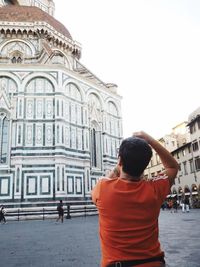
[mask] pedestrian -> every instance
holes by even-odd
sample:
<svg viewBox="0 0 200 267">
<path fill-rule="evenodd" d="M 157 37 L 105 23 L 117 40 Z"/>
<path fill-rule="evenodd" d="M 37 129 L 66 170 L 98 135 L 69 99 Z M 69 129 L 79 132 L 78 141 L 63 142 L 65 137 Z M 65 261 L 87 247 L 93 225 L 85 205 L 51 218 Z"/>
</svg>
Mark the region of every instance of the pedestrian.
<svg viewBox="0 0 200 267">
<path fill-rule="evenodd" d="M 173 200 L 170 198 L 168 202 L 168 208 L 171 212 L 172 213 L 173 204 Z"/>
<path fill-rule="evenodd" d="M 177 213 L 178 211 L 178 204 L 177 195 L 175 195 L 173 201 L 173 207 L 174 213 Z"/>
<path fill-rule="evenodd" d="M 56 221 L 57 223 L 60 219 L 63 224 L 64 210 L 63 203 L 61 199 L 57 207 L 58 215 L 58 217 Z"/>
<path fill-rule="evenodd" d="M 163 211 L 167 208 L 167 201 L 166 200 L 162 203 L 161 207 Z"/>
<path fill-rule="evenodd" d="M 183 214 L 185 211 L 185 200 L 184 196 L 182 196 L 180 205 L 182 209 Z"/>
<path fill-rule="evenodd" d="M 187 196 L 185 196 L 185 202 L 184 200 L 185 208 L 186 212 L 189 212 L 190 208 L 190 206 L 189 197 Z"/>
<path fill-rule="evenodd" d="M 6 220 L 5 216 L 6 212 L 5 207 L 2 205 L 0 209 L 0 223 L 2 220 L 4 224 L 6 224 Z"/>
<path fill-rule="evenodd" d="M 96 204 L 99 214 L 99 226 L 102 257 L 101 267 L 128 266 L 152 267 L 165 266 L 164 253 L 161 248 L 158 238 L 159 233 L 158 220 L 161 205 L 170 191 L 178 170 L 178 164 L 171 154 L 157 141 L 145 132 L 133 133 L 133 136 L 123 140 L 120 146 L 119 151 L 118 163 L 109 176 L 100 179 L 92 191 L 92 201 Z M 149 163 L 152 156 L 152 148 L 156 151 L 164 166 L 166 172 L 151 180 L 143 179 L 143 172 Z"/>
</svg>

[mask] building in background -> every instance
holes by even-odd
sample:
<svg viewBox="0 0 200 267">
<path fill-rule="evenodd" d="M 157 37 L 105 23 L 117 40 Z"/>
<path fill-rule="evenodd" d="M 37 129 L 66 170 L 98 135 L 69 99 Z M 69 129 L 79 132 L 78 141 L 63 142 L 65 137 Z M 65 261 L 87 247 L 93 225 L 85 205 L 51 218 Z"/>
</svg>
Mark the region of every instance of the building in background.
<svg viewBox="0 0 200 267">
<path fill-rule="evenodd" d="M 103 82 L 80 62 L 81 54 L 81 45 L 73 39 L 67 28 L 53 17 L 55 7 L 52 0 L 0 0 L 0 202 L 13 202 L 17 203 L 55 200 L 59 199 L 72 200 L 84 200 L 90 197 L 90 191 L 96 183 L 98 178 L 112 168 L 116 161 L 117 152 L 122 136 L 121 98 L 117 93 L 117 85 Z"/>
<path fill-rule="evenodd" d="M 175 183 L 172 187 L 169 197 L 177 195 L 179 198 L 179 200 L 186 196 L 190 197 L 191 204 L 195 207 L 196 203 L 200 201 L 200 108 L 199 108 L 189 115 L 188 122 L 184 122 L 178 125 L 172 129 L 172 133 L 163 137 L 159 140 L 161 144 L 169 150 L 176 159 L 179 164 L 179 169 Z M 145 172 L 146 179 L 155 177 L 164 170 L 163 166 L 156 152 L 153 150 L 153 156 L 151 161 Z"/>
</svg>

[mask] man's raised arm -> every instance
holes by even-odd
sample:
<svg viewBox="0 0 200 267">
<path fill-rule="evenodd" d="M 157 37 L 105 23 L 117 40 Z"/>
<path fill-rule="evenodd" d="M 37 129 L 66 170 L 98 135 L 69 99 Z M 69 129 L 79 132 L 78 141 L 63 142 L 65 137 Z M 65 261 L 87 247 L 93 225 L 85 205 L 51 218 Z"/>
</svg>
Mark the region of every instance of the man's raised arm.
<svg viewBox="0 0 200 267">
<path fill-rule="evenodd" d="M 179 167 L 177 162 L 175 159 L 168 150 L 164 147 L 156 140 L 145 132 L 141 131 L 141 132 L 132 133 L 134 134 L 132 135 L 143 139 L 147 141 L 150 146 L 157 152 L 163 165 L 165 169 L 165 172 L 169 179 L 170 183 L 171 187 L 172 186 L 176 177 L 178 171 L 178 167 Z"/>
</svg>

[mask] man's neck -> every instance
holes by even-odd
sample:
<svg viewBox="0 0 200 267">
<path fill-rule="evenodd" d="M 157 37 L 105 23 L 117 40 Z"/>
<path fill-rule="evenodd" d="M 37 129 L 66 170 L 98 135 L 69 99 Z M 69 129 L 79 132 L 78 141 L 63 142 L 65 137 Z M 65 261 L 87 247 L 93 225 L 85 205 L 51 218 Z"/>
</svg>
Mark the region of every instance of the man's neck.
<svg viewBox="0 0 200 267">
<path fill-rule="evenodd" d="M 126 180 L 136 182 L 141 180 L 142 179 L 140 175 L 140 177 L 136 176 L 132 176 L 122 171 L 120 174 L 119 178 L 121 179 L 125 179 Z"/>
</svg>

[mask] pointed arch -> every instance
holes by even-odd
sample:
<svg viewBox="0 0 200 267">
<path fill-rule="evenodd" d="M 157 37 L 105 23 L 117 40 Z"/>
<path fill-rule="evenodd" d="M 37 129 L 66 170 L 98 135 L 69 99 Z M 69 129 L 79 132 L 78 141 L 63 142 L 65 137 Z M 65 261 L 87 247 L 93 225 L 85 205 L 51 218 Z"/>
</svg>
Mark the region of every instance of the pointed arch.
<svg viewBox="0 0 200 267">
<path fill-rule="evenodd" d="M 13 91 L 13 93 L 18 91 L 19 85 L 20 87 L 20 82 L 19 78 L 15 75 L 9 72 L 10 73 L 5 72 L 1 72 L 0 75 L 0 81 L 1 83 L 3 79 L 6 79 L 7 81 L 10 80 L 12 84 L 11 88 L 12 87 L 14 87 L 12 91 Z"/>
<path fill-rule="evenodd" d="M 49 79 L 44 78 L 46 77 L 41 77 L 39 76 L 30 80 L 26 85 L 26 90 L 24 91 L 31 93 L 44 93 L 52 93 L 54 92 L 54 88 L 53 85 Z"/>
<path fill-rule="evenodd" d="M 97 98 L 100 104 L 101 110 L 104 110 L 105 108 L 105 102 L 104 100 L 99 93 L 95 90 L 91 88 L 87 91 L 86 98 L 86 103 L 88 103 L 93 95 Z"/>
<path fill-rule="evenodd" d="M 55 90 L 58 86 L 57 82 L 56 82 L 55 78 L 50 75 L 49 75 L 45 73 L 39 72 L 37 73 L 33 73 L 27 76 L 26 77 L 23 81 L 21 88 L 21 89 L 24 93 L 26 90 L 26 88 L 30 81 L 38 78 L 42 78 L 47 80 L 53 87 L 53 92 L 55 92 Z"/>
<path fill-rule="evenodd" d="M 30 42 L 16 38 L 16 39 L 9 40 L 1 44 L 3 45 L 0 46 L 0 50 L 2 54 L 5 54 L 7 55 L 7 51 L 9 48 L 9 53 L 11 54 L 15 51 L 19 51 L 23 54 L 27 54 L 25 52 L 25 48 L 28 55 L 32 56 L 35 55 L 36 51 L 36 49 Z M 5 53 L 4 52 L 4 50 L 6 50 Z"/>
<path fill-rule="evenodd" d="M 3 107 L 7 109 L 9 111 L 11 108 L 11 102 L 13 98 L 14 93 L 16 93 L 18 88 L 16 83 L 13 79 L 6 75 L 0 75 L 0 108 Z"/>
<path fill-rule="evenodd" d="M 183 194 L 183 190 L 182 187 L 179 187 L 178 190 L 178 194 L 181 196 Z"/>
<path fill-rule="evenodd" d="M 192 184 L 191 189 L 192 196 L 193 195 L 198 195 L 198 188 L 196 184 Z"/>
<path fill-rule="evenodd" d="M 172 194 L 177 194 L 177 191 L 175 187 L 172 189 Z"/>
<path fill-rule="evenodd" d="M 113 100 L 109 99 L 107 102 L 107 112 L 112 115 L 118 117 L 119 117 L 119 109 L 116 104 Z"/>
<path fill-rule="evenodd" d="M 63 57 L 63 61 L 60 62 L 60 61 L 57 63 L 63 64 L 70 69 L 72 69 L 72 66 L 68 58 L 67 54 L 62 51 L 59 49 L 52 49 L 53 53 L 51 57 L 51 61 L 52 60 L 56 57 Z M 55 65 L 56 63 L 58 61 L 55 61 Z"/>
<path fill-rule="evenodd" d="M 101 100 L 98 94 L 97 94 L 93 92 L 89 94 L 87 100 L 89 116 L 89 121 L 92 122 L 93 120 L 99 122 L 97 123 L 102 123 L 102 105 Z"/>
<path fill-rule="evenodd" d="M 64 87 L 65 89 L 65 94 L 69 97 L 77 101 L 81 102 L 83 101 L 83 97 L 79 87 L 78 87 L 76 83 L 72 82 L 67 82 Z"/>
<path fill-rule="evenodd" d="M 77 81 L 71 78 L 70 78 L 66 80 L 65 81 L 63 84 L 63 88 L 66 95 L 68 96 L 69 93 L 66 91 L 68 91 L 67 86 L 70 84 L 72 84 L 76 87 L 79 92 L 81 96 L 81 102 L 84 102 L 85 97 L 85 93 L 83 89 L 81 87 L 77 82 Z"/>
</svg>

